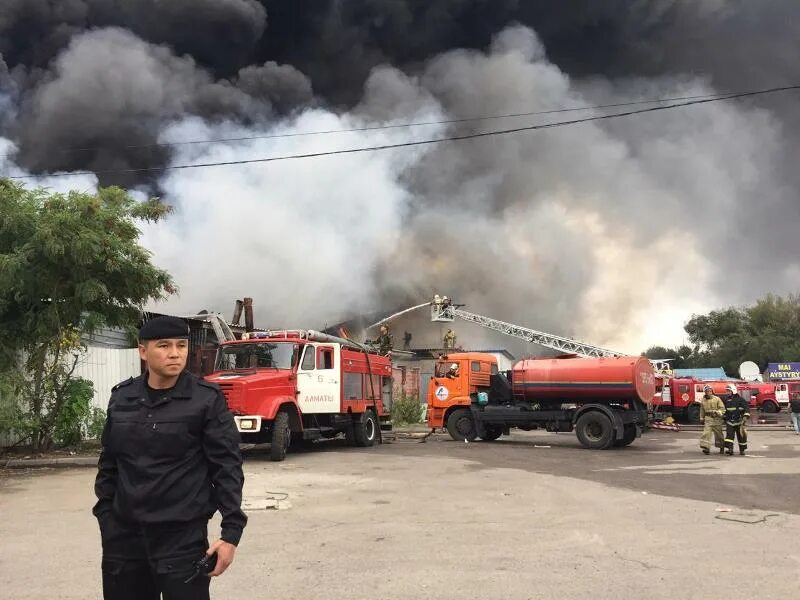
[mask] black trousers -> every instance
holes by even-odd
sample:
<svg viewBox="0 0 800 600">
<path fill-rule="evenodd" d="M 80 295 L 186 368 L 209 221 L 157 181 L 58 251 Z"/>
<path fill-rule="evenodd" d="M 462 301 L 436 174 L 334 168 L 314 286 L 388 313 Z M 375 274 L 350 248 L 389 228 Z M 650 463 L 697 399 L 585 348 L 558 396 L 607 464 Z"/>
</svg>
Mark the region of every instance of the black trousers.
<svg viewBox="0 0 800 600">
<path fill-rule="evenodd" d="M 726 423 L 725 448 L 730 451 L 733 451 L 734 437 L 738 438 L 738 444 L 740 451 L 745 451 L 747 448 L 747 432 L 744 423 L 737 425 Z"/>
<path fill-rule="evenodd" d="M 184 583 L 194 572 L 194 562 L 202 558 L 208 548 L 207 533 L 207 521 L 167 524 L 143 527 L 123 521 L 111 513 L 106 513 L 100 520 L 101 537 L 103 550 L 102 567 L 103 593 L 104 600 L 161 600 L 163 593 L 163 600 L 209 600 L 209 578 L 203 573 L 188 584 Z"/>
</svg>

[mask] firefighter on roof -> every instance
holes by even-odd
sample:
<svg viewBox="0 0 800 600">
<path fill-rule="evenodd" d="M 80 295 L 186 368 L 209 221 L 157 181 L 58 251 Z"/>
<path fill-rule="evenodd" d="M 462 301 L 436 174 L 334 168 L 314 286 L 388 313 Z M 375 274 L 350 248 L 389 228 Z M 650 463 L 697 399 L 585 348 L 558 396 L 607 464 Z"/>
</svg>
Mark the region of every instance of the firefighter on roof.
<svg viewBox="0 0 800 600">
<path fill-rule="evenodd" d="M 747 420 L 750 416 L 748 403 L 739 395 L 735 384 L 727 384 L 726 387 L 728 394 L 725 401 L 725 406 L 726 410 L 725 415 L 726 433 L 725 438 L 725 448 L 728 455 L 733 455 L 734 436 L 738 438 L 739 454 L 744 455 L 747 448 L 747 434 L 745 426 Z"/>
<path fill-rule="evenodd" d="M 710 454 L 710 447 L 712 435 L 715 440 L 715 444 L 719 449 L 720 453 L 724 452 L 722 426 L 725 413 L 725 405 L 720 398 L 713 394 L 712 386 L 706 385 L 704 388 L 704 396 L 701 402 L 700 411 L 700 420 L 704 425 L 704 429 L 700 441 L 700 446 L 704 454 Z"/>
<path fill-rule="evenodd" d="M 387 325 L 382 325 L 380 328 L 380 334 L 377 340 L 378 345 L 380 354 L 384 355 L 388 355 L 392 350 L 393 344 L 392 336 Z"/>
<path fill-rule="evenodd" d="M 443 345 L 444 349 L 454 349 L 456 345 L 456 336 L 452 329 L 448 329 L 447 333 L 444 336 L 443 341 Z"/>
</svg>

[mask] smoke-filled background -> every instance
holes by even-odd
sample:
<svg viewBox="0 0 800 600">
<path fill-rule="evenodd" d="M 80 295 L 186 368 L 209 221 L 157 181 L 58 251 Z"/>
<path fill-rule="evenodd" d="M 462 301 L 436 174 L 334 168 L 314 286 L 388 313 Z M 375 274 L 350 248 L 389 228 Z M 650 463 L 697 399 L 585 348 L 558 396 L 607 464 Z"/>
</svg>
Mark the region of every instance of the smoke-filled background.
<svg viewBox="0 0 800 600">
<path fill-rule="evenodd" d="M 798 84 L 796 58 L 800 53 L 800 4 L 792 0 L 573 0 L 569 1 L 475 0 L 0 0 L 0 174 L 43 174 L 89 170 L 98 176 L 41 180 L 52 187 L 122 184 L 161 197 L 178 208 L 171 220 L 146 230 L 144 240 L 160 265 L 174 274 L 182 292 L 161 309 L 188 313 L 205 307 L 229 314 L 235 297 L 254 296 L 259 326 L 323 326 L 354 315 L 401 307 L 444 292 L 482 314 L 629 351 L 682 341 L 681 325 L 692 313 L 750 301 L 768 291 L 795 292 L 800 286 L 798 131 L 800 96 L 797 91 L 745 101 L 717 103 L 542 131 L 370 153 L 201 169 L 163 170 L 168 165 L 241 160 L 394 143 L 603 114 L 610 110 L 289 137 L 268 136 L 453 119 Z M 208 145 L 185 142 L 234 137 L 254 139 Z"/>
</svg>

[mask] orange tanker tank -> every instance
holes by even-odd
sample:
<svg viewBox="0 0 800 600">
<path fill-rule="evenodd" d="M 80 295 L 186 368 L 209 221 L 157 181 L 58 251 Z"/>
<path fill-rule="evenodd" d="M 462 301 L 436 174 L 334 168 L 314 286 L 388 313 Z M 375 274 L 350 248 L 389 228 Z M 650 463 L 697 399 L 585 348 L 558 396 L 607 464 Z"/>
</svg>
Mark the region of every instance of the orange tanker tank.
<svg viewBox="0 0 800 600">
<path fill-rule="evenodd" d="M 637 400 L 645 404 L 651 402 L 656 391 L 655 374 L 652 364 L 646 358 L 633 356 L 598 358 L 582 358 L 569 355 L 555 358 L 523 360 L 514 365 L 512 372 L 513 395 L 535 401 L 558 401 L 564 403 L 583 403 L 600 399 L 626 401 Z"/>
</svg>

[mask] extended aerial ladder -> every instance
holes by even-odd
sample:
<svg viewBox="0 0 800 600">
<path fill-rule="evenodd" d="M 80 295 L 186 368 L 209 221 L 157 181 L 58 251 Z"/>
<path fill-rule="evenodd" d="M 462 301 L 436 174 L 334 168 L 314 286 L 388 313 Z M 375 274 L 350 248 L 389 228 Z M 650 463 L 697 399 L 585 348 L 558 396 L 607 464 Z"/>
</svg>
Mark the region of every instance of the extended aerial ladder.
<svg viewBox="0 0 800 600">
<path fill-rule="evenodd" d="M 449 305 L 449 306 L 433 302 L 431 306 L 431 322 L 452 322 L 457 318 L 473 323 L 500 333 L 567 354 L 574 354 L 584 357 L 616 357 L 624 355 L 623 353 L 529 328 L 480 315 Z"/>
<path fill-rule="evenodd" d="M 456 318 L 479 325 L 488 329 L 566 354 L 574 354 L 581 357 L 617 357 L 626 355 L 626 353 L 598 346 L 495 319 L 464 310 L 461 306 L 452 304 L 447 298 L 436 295 L 432 302 L 424 303 L 399 312 L 372 325 L 368 328 L 376 327 L 403 314 L 426 306 L 430 307 L 432 322 L 447 323 L 453 323 Z M 668 361 L 660 360 L 651 360 L 655 369 L 660 372 L 669 368 Z"/>
</svg>

